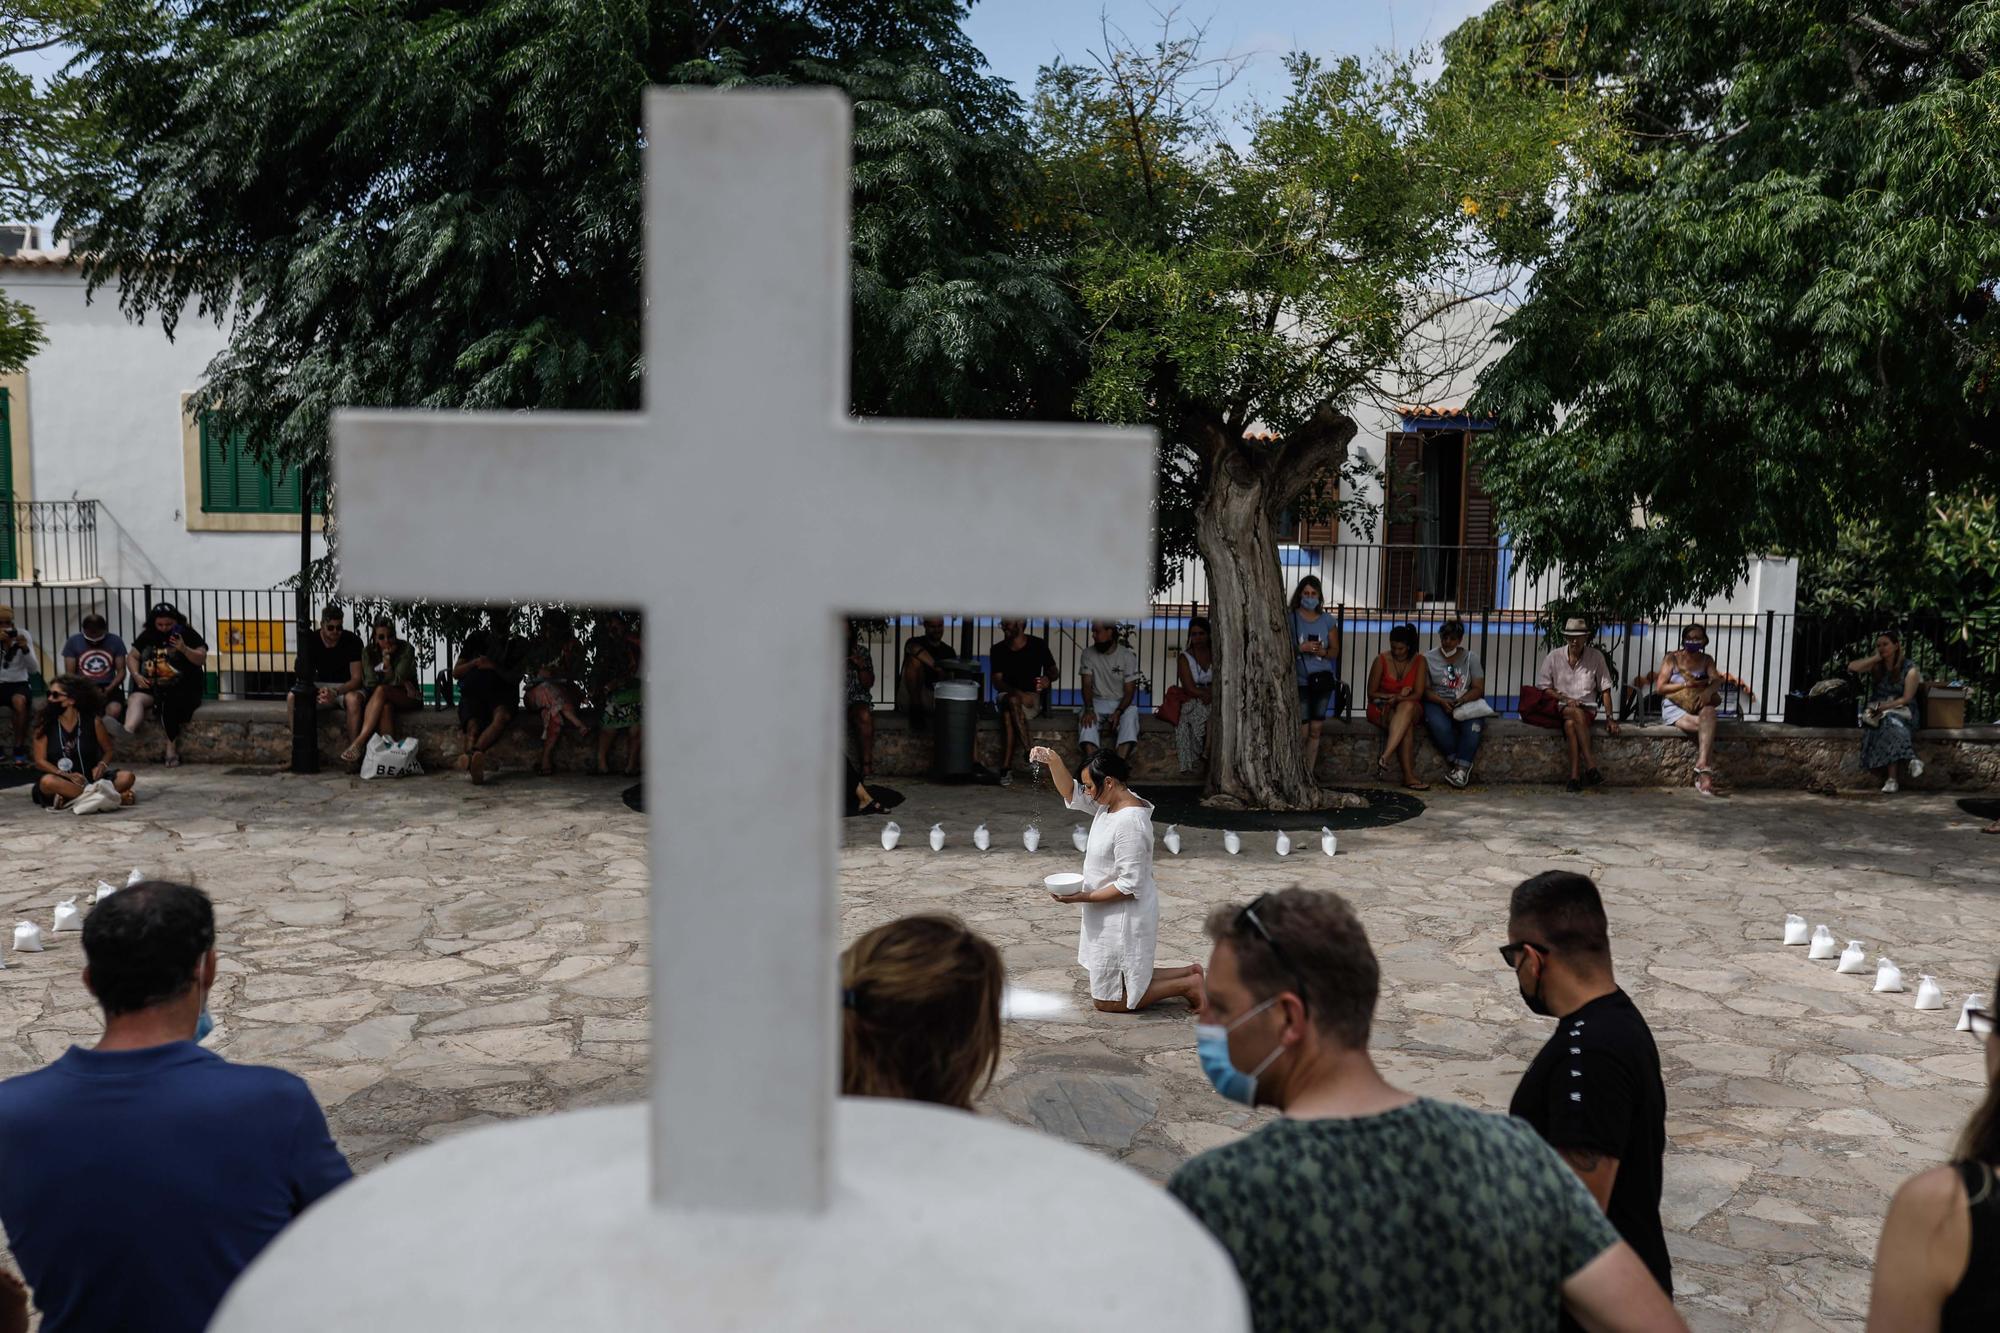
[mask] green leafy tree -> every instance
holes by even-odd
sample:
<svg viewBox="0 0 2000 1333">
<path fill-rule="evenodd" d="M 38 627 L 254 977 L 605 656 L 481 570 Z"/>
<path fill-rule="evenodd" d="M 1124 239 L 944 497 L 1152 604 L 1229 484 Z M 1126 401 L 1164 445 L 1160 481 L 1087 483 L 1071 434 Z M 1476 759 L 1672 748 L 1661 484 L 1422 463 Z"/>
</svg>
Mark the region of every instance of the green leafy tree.
<svg viewBox="0 0 2000 1333">
<path fill-rule="evenodd" d="M 1483 377 L 1475 407 L 1503 425 L 1485 440 L 1486 483 L 1537 574 L 1560 561 L 1578 601 L 1634 615 L 1718 594 L 1740 578 L 1746 556 L 1779 550 L 1812 561 L 1841 558 L 1841 532 L 1859 523 L 1878 538 L 1878 559 L 1915 563 L 1948 498 L 2000 486 L 2000 318 L 1994 299 L 2000 261 L 2000 10 L 1997 0 L 1789 0 L 1753 6 L 1706 0 L 1664 6 L 1628 0 L 1505 0 L 1447 40 L 1447 69 L 1547 86 L 1596 104 L 1624 140 L 1614 165 L 1588 180 L 1560 217 L 1525 304 L 1504 324 L 1507 352 Z"/>
<path fill-rule="evenodd" d="M 1219 694 L 1210 801 L 1270 808 L 1312 808 L 1325 802 L 1302 761 L 1291 639 L 1277 552 L 1276 520 L 1295 503 L 1329 504 L 1333 486 L 1356 473 L 1354 412 L 1364 403 L 1420 399 L 1478 355 L 1472 308 L 1502 297 L 1552 221 L 1558 188 L 1571 166 L 1565 150 L 1588 126 L 1539 85 L 1425 84 L 1411 59 L 1289 59 L 1290 86 L 1279 104 L 1251 112 L 1240 147 L 1215 119 L 1214 100 L 1231 71 L 1201 55 L 1200 36 L 1168 26 L 1150 47 L 1112 37 L 1093 65 L 1060 64 L 1042 71 L 1035 106 L 1036 143 L 1044 177 L 1033 222 L 1054 244 L 1068 245 L 1090 331 L 1090 365 L 1078 406 L 1096 420 L 1151 423 L 1161 434 L 1160 530 L 1166 571 L 1198 554 L 1209 578 Z"/>
<path fill-rule="evenodd" d="M 88 12 L 88 0 L 0 0 L 0 221 L 27 221 L 40 217 L 45 200 L 42 189 L 54 167 L 82 131 L 82 120 L 66 83 L 59 78 L 42 88 L 15 61 L 59 49 L 65 32 Z M 0 372 L 20 371 L 45 340 L 31 309 L 0 292 Z"/>
<path fill-rule="evenodd" d="M 112 285 L 129 316 L 226 320 L 230 344 L 211 366 L 196 406 L 222 414 L 283 463 L 323 458 L 330 411 L 345 405 L 626 410 L 638 407 L 641 370 L 642 94 L 650 84 L 835 84 L 855 99 L 855 409 L 865 413 L 1025 416 L 1067 413 L 1078 357 L 1073 309 L 1053 261 L 1027 248 L 1012 209 L 1027 167 L 1019 102 L 962 35 L 962 0 L 482 0 L 457 6 L 295 0 L 269 5 L 159 5 L 150 0 L 110 0 L 77 31 L 76 87 L 101 116 L 113 148 L 65 175 L 55 189 L 63 227 L 86 243 L 90 282 Z"/>
</svg>

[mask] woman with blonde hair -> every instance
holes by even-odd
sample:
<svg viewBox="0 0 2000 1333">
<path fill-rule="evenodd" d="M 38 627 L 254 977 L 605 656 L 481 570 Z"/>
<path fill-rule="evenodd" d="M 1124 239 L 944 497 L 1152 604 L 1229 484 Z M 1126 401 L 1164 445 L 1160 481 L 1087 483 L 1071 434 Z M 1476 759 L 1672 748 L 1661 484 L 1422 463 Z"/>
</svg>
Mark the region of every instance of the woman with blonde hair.
<svg viewBox="0 0 2000 1333">
<path fill-rule="evenodd" d="M 925 914 L 902 918 L 871 930 L 853 942 L 842 955 L 842 1095 L 900 1098 L 968 1110 L 991 1082 L 1000 1055 L 1000 1019 L 1004 969 L 996 947 L 951 915 Z"/>
<path fill-rule="evenodd" d="M 2000 1044 L 1991 1010 L 1970 1009 L 1967 1014 L 1973 1033 L 1979 1038 L 1988 1085 L 1983 1102 L 1964 1130 L 1952 1163 L 1922 1172 L 1904 1183 L 1892 1201 L 1878 1246 L 1867 1326 L 1868 1333 L 1905 1333 L 1914 1329 L 1953 1333 L 2000 1328 L 2000 1141 Z"/>
</svg>

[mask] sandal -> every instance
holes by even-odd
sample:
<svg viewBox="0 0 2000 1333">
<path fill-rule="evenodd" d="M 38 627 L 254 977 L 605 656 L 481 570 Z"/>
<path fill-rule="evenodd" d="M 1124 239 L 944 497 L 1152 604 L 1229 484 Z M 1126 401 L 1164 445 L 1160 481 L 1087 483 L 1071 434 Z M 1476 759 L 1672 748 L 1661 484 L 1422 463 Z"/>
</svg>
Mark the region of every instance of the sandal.
<svg viewBox="0 0 2000 1333">
<path fill-rule="evenodd" d="M 1400 784 L 1406 789 L 1413 791 L 1423 791 L 1431 789 L 1429 783 L 1419 780 L 1414 780 Z"/>
</svg>

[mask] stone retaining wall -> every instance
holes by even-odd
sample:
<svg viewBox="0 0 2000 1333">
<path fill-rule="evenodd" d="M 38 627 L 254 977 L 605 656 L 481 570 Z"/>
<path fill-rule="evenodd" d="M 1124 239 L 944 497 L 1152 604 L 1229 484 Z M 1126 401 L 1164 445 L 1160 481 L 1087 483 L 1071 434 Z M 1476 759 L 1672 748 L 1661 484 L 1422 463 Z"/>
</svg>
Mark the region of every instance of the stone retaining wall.
<svg viewBox="0 0 2000 1333">
<path fill-rule="evenodd" d="M 1858 763 L 1858 729 L 1798 728 L 1775 723 L 1724 723 L 1716 747 L 1718 778 L 1722 786 L 1862 790 L 1875 784 Z M 189 762 L 281 767 L 289 763 L 290 737 L 283 704 L 272 702 L 216 702 L 199 709 L 182 740 L 182 755 Z M 1627 727 L 1617 740 L 1599 730 L 1595 749 L 1609 785 L 1683 786 L 1691 784 L 1695 742 L 1671 727 Z M 1923 776 L 1906 784 L 1915 790 L 2000 791 L 2000 726 L 1920 732 L 1916 750 L 1927 766 Z M 1490 721 L 1474 778 L 1480 783 L 1560 783 L 1568 776 L 1561 734 L 1508 719 Z M 1322 781 L 1334 784 L 1367 780 L 1379 745 L 1379 731 L 1358 718 L 1326 724 L 1319 767 Z M 884 778 L 921 775 L 929 766 L 929 737 L 912 735 L 900 715 L 877 714 L 874 771 Z M 403 716 L 402 725 L 421 739 L 420 756 L 428 767 L 448 767 L 459 751 L 454 713 L 428 709 Z M 1179 775 L 1171 729 L 1157 718 L 1144 718 L 1134 768 L 1141 781 L 1171 781 Z M 538 717 L 518 717 L 494 755 L 507 768 L 531 767 L 539 754 Z M 1076 754 L 1074 714 L 1056 714 L 1035 724 L 1036 739 L 1066 755 Z M 320 717 L 322 763 L 334 769 L 343 742 L 339 716 L 328 711 Z M 997 719 L 981 721 L 977 758 L 997 767 L 1001 740 Z M 1444 766 L 1425 735 L 1418 740 L 1419 770 L 1424 779 L 1440 783 Z M 567 736 L 558 747 L 557 765 L 572 772 L 584 767 L 587 748 Z M 122 744 L 127 754 L 155 760 L 159 753 L 159 732 L 150 722 L 144 738 Z M 622 757 L 622 740 L 614 746 L 613 763 Z"/>
</svg>

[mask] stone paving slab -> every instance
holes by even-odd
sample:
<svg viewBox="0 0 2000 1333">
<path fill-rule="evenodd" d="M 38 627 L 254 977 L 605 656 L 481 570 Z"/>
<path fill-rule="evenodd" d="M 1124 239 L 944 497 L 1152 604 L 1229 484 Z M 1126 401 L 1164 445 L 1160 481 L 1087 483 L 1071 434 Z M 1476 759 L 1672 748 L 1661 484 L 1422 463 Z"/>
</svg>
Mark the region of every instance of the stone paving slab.
<svg viewBox="0 0 2000 1333">
<path fill-rule="evenodd" d="M 1261 834 L 1230 858 L 1218 832 L 1188 829 L 1182 857 L 1160 854 L 1161 960 L 1205 957 L 1199 926 L 1210 905 L 1297 883 L 1337 888 L 1354 898 L 1385 966 L 1374 1047 L 1389 1076 L 1411 1089 L 1501 1109 L 1548 1027 L 1524 1011 L 1496 953 L 1511 884 L 1552 865 L 1594 873 L 1606 890 L 1621 978 L 1648 1015 L 1662 1048 L 1671 1099 L 1665 1209 L 1683 1310 L 1696 1329 L 1859 1329 L 1879 1222 L 1896 1182 L 1942 1157 L 1979 1096 L 1983 1070 L 1973 1039 L 1951 1031 L 1962 994 L 1989 986 L 2000 951 L 2000 848 L 1942 796 L 1824 798 L 1762 791 L 1706 802 L 1683 790 L 1565 793 L 1516 788 L 1433 793 L 1429 812 L 1398 827 L 1345 834 L 1332 862 L 1310 841 L 1281 861 Z M 135 810 L 84 819 L 36 813 L 21 796 L 0 823 L 0 909 L 48 924 L 55 901 L 131 869 L 195 880 L 216 898 L 224 962 L 213 1006 L 224 1054 L 294 1069 L 310 1080 L 358 1169 L 496 1119 L 643 1097 L 646 1055 L 644 829 L 608 779 L 511 777 L 478 790 L 448 774 L 389 784 L 186 769 L 148 773 Z M 1099 1015 L 1074 964 L 1075 915 L 1041 893 L 1041 876 L 1072 867 L 1071 816 L 1047 790 L 907 787 L 902 847 L 884 853 L 875 820 L 842 825 L 842 937 L 917 909 L 955 910 L 1000 944 L 1017 991 L 1002 1066 L 984 1109 L 1086 1143 L 1156 1178 L 1266 1119 L 1216 1098 L 1199 1073 L 1186 1011 Z M 80 983 L 77 936 L 65 934 L 0 970 L 0 1076 L 32 1068 L 96 1033 L 99 1019 Z M 1940 981 L 1948 1011 L 1918 1014 L 1910 1005 L 1776 943 L 1784 913 L 1794 910 Z M 1031 857 L 1018 836 L 1032 818 L 1045 837 Z M 922 835 L 938 820 L 950 839 L 935 855 Z M 982 819 L 995 840 L 984 854 L 970 840 Z"/>
</svg>

